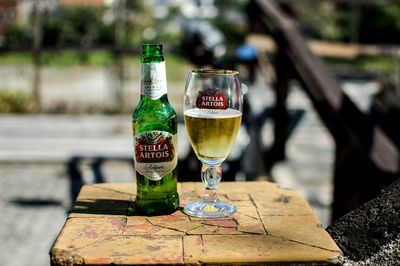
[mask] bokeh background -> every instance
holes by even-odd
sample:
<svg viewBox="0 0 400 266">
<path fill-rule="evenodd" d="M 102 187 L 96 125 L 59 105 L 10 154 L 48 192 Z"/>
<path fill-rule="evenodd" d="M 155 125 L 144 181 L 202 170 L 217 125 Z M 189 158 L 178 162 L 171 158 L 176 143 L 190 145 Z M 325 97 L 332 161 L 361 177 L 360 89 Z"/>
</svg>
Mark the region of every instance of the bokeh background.
<svg viewBox="0 0 400 266">
<path fill-rule="evenodd" d="M 141 45 L 146 42 L 159 42 L 163 44 L 167 67 L 169 100 L 182 119 L 182 97 L 187 73 L 190 69 L 204 67 L 232 68 L 240 71 L 242 80 L 248 85 L 246 117 L 233 150 L 224 166 L 224 180 L 269 180 L 303 193 L 325 227 L 331 223 L 331 213 L 335 152 L 335 143 L 298 81 L 291 79 L 287 105 L 290 116 L 290 130 L 285 156 L 271 161 L 262 160 L 274 143 L 272 109 L 276 100 L 273 87 L 276 74 L 274 70 L 277 48 L 272 39 L 262 28 L 250 27 L 251 11 L 247 0 L 0 0 L 0 237 L 1 241 L 0 260 L 5 265 L 49 265 L 49 251 L 81 186 L 98 182 L 135 182 L 135 174 L 132 162 L 132 137 L 130 116 L 140 98 L 140 61 Z M 301 1 L 277 0 L 280 8 L 298 26 L 305 39 L 324 49 L 314 51 L 333 72 L 344 92 L 366 116 L 370 116 L 373 110 L 387 114 L 384 126 L 388 135 L 399 145 L 400 75 L 400 4 L 394 0 L 305 0 Z M 199 164 L 189 146 L 181 118 L 179 128 L 179 177 L 181 181 L 199 181 Z"/>
</svg>

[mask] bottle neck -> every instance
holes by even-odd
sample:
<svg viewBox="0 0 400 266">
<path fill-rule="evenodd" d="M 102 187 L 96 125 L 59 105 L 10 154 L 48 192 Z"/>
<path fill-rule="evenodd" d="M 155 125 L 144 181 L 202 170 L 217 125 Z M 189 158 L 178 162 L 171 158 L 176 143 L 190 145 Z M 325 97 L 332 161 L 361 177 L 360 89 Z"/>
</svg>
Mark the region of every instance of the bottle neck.
<svg viewBox="0 0 400 266">
<path fill-rule="evenodd" d="M 168 92 L 167 86 L 166 73 L 165 63 L 163 60 L 162 62 L 142 63 L 141 66 L 141 95 L 146 96 L 152 100 L 156 100 L 160 98 Z"/>
<path fill-rule="evenodd" d="M 164 58 L 163 54 L 162 45 L 160 44 L 144 44 L 143 47 L 143 51 L 141 59 L 141 63 L 159 63 L 164 62 Z"/>
<path fill-rule="evenodd" d="M 166 68 L 161 44 L 143 44 L 143 52 L 141 60 L 141 92 L 142 98 L 145 96 L 152 100 L 157 100 L 167 93 Z"/>
<path fill-rule="evenodd" d="M 170 103 L 169 102 L 167 94 L 165 94 L 160 97 L 161 98 L 156 99 L 152 99 L 150 98 L 146 95 L 141 95 L 141 99 L 139 100 L 143 103 L 141 104 L 152 105 L 158 105 L 166 103 Z"/>
</svg>

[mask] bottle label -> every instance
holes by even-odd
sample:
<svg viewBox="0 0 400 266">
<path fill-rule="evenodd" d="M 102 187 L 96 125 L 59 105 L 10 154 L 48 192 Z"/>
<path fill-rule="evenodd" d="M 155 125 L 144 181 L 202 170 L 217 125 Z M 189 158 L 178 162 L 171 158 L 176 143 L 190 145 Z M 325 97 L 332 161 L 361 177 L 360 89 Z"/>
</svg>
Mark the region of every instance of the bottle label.
<svg viewBox="0 0 400 266">
<path fill-rule="evenodd" d="M 159 99 L 162 95 L 167 94 L 167 88 L 166 73 L 165 62 L 158 63 L 141 63 L 141 94 L 147 96 L 153 100 Z"/>
<path fill-rule="evenodd" d="M 223 92 L 221 92 L 219 88 L 209 88 L 204 91 L 200 92 L 197 98 L 196 103 L 197 108 L 202 109 L 227 109 L 228 105 L 228 101 L 227 98 Z"/>
<path fill-rule="evenodd" d="M 148 131 L 139 133 L 134 139 L 135 141 L 134 148 L 135 150 L 134 155 L 136 171 L 142 175 L 153 181 L 157 181 L 161 179 L 169 172 L 173 170 L 177 165 L 176 146 L 177 148 L 177 134 L 173 134 L 163 131 Z"/>
</svg>

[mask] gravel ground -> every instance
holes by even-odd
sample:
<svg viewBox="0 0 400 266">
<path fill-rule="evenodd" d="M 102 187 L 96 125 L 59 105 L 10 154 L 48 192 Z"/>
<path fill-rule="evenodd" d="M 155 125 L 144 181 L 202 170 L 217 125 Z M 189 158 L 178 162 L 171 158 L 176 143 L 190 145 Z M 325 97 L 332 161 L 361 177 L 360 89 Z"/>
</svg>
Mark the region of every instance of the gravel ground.
<svg viewBox="0 0 400 266">
<path fill-rule="evenodd" d="M 0 265 L 9 266 L 38 266 L 49 265 L 49 251 L 54 240 L 64 224 L 71 203 L 70 184 L 65 164 L 61 163 L 0 163 L 0 209 L 1 213 L 0 220 L 0 238 L 3 244 L 0 250 Z M 133 177 L 132 167 L 126 163 L 118 162 L 108 162 L 102 168 L 107 182 L 133 182 Z M 87 183 L 92 182 L 92 175 L 83 164 L 82 172 Z"/>
<path fill-rule="evenodd" d="M 384 246 L 377 252 L 370 257 L 364 260 L 360 261 L 354 261 L 350 259 L 343 257 L 340 262 L 345 266 L 368 266 L 372 265 L 389 266 L 396 266 L 400 265 L 400 237 L 399 237 L 388 244 Z"/>
<path fill-rule="evenodd" d="M 48 252 L 53 241 L 64 224 L 69 203 L 68 184 L 63 165 L 47 164 L 0 164 L 0 209 L 2 214 L 0 224 L 0 238 L 5 244 L 0 251 L 0 257 L 3 265 L 48 265 L 49 261 Z"/>
<path fill-rule="evenodd" d="M 346 265 L 400 265 L 400 221 L 399 217 L 400 207 L 400 178 L 391 185 L 382 190 L 378 197 L 366 203 L 357 209 L 340 218 L 331 225 L 327 230 L 342 250 L 346 258 L 342 261 Z"/>
</svg>

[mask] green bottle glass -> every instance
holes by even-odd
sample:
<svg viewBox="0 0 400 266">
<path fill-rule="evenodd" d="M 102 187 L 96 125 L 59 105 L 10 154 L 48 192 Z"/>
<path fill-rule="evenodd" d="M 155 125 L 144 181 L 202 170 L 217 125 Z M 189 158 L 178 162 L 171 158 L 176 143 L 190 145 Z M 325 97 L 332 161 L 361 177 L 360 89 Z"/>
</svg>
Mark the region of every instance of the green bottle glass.
<svg viewBox="0 0 400 266">
<path fill-rule="evenodd" d="M 135 202 L 138 210 L 143 213 L 150 215 L 173 213 L 179 206 L 179 198 L 177 190 L 177 116 L 173 108 L 168 101 L 165 62 L 161 44 L 144 44 L 141 60 L 141 98 L 132 116 L 132 120 L 134 139 L 134 155 L 137 184 L 137 194 Z"/>
</svg>

